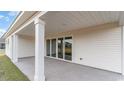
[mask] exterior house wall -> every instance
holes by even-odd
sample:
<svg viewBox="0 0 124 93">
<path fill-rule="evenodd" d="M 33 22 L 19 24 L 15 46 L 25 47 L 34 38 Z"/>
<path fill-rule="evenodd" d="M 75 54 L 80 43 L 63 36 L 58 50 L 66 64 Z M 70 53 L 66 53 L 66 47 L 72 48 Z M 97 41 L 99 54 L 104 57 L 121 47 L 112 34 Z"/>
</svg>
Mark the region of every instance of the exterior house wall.
<svg viewBox="0 0 124 93">
<path fill-rule="evenodd" d="M 74 34 L 74 44 L 75 60 L 74 62 L 81 64 L 90 66 L 103 69 L 112 71 L 121 73 L 121 29 L 120 27 L 116 27 L 114 28 L 107 29 L 101 30 L 91 31 L 76 33 L 78 34 Z M 82 58 L 82 60 L 79 59 Z"/>
<path fill-rule="evenodd" d="M 121 37 L 121 27 L 120 27 L 115 24 L 105 24 L 107 25 L 103 25 L 89 28 L 65 32 L 59 33 L 50 34 L 46 34 L 46 39 L 57 38 L 59 37 L 72 36 L 73 42 L 73 44 L 72 49 L 73 47 L 72 53 L 73 51 L 72 60 L 73 58 L 72 62 L 79 64 L 85 65 L 97 68 L 108 70 L 116 72 L 121 73 L 121 68 L 122 70 L 121 63 L 121 42 L 122 42 Z M 33 56 L 35 56 L 35 42 L 34 38 L 29 36 L 25 36 L 19 35 L 18 38 L 18 58 Z M 7 38 L 8 42 L 9 42 L 6 47 L 6 53 L 11 59 L 12 57 L 12 52 L 11 54 L 12 46 L 12 37 L 8 37 L 10 38 Z M 46 53 L 47 52 L 43 53 L 46 54 Z M 46 45 L 45 48 L 46 50 Z"/>
<path fill-rule="evenodd" d="M 73 62 L 76 63 L 93 67 L 103 69 L 112 71 L 116 72 L 121 73 L 121 27 L 119 27 L 115 24 L 106 24 L 108 25 L 104 25 L 96 27 L 85 29 L 83 29 L 78 31 L 74 30 L 76 31 L 65 32 L 57 34 L 54 33 L 54 35 L 47 35 L 46 38 L 55 38 L 57 35 L 58 37 L 65 36 L 72 36 L 73 40 L 73 58 Z M 81 59 L 83 60 L 80 60 Z"/>
<path fill-rule="evenodd" d="M 17 46 L 18 46 L 18 50 L 17 50 L 18 52 L 17 57 L 18 55 L 17 59 L 18 58 L 26 57 L 35 56 L 35 45 L 34 38 L 27 36 L 23 36 L 19 35 L 18 38 L 18 42 L 19 42 Z M 13 43 L 14 39 L 13 41 L 13 36 L 8 37 L 5 41 L 6 43 L 6 45 L 5 52 L 8 57 L 12 60 L 13 60 L 13 52 L 14 54 L 13 47 Z"/>
<path fill-rule="evenodd" d="M 18 58 L 26 57 L 35 56 L 35 42 L 33 37 L 25 36 L 23 36 L 19 35 L 18 38 L 18 43 L 19 41 L 18 46 Z"/>
</svg>

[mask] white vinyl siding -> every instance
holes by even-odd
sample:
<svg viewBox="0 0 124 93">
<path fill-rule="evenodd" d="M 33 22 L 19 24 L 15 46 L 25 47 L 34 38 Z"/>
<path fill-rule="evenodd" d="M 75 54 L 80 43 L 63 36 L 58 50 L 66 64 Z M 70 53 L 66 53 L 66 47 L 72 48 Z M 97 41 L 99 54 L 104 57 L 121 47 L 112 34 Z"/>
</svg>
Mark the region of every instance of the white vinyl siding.
<svg viewBox="0 0 124 93">
<path fill-rule="evenodd" d="M 121 73 L 121 28 L 119 27 L 114 27 L 116 28 L 111 28 L 102 30 L 92 31 L 83 32 L 83 31 L 79 33 L 75 34 L 74 35 L 74 41 L 75 49 L 74 47 L 75 55 L 75 62 L 81 64 L 98 68 L 112 71 Z M 80 60 L 81 59 L 83 60 Z"/>
<path fill-rule="evenodd" d="M 19 50 L 18 54 L 18 58 L 29 57 L 35 56 L 35 42 L 33 37 L 23 36 L 18 36 L 18 43 L 19 41 L 18 46 L 18 52 Z"/>
</svg>

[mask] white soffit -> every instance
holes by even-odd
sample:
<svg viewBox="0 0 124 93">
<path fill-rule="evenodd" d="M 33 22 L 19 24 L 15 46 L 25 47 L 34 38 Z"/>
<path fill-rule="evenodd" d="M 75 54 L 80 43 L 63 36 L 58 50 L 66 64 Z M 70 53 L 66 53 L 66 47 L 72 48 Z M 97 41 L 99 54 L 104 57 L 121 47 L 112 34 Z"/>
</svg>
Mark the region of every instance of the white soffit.
<svg viewBox="0 0 124 93">
<path fill-rule="evenodd" d="M 119 22 L 120 19 L 121 21 L 120 16 L 120 12 L 118 11 L 51 11 L 42 16 L 42 21 L 43 19 L 46 23 L 46 32 L 56 32 L 69 31 L 77 29 L 89 27 L 99 25 L 108 23 Z"/>
<path fill-rule="evenodd" d="M 45 21 L 46 25 L 46 35 L 47 33 L 58 32 L 69 31 L 73 30 L 71 31 L 78 29 L 90 27 L 94 26 L 108 23 L 112 23 L 116 22 L 120 24 L 118 25 L 123 25 L 124 23 L 124 12 L 116 11 L 50 11 L 48 12 L 42 16 L 40 18 Z M 20 32 L 20 34 L 31 35 L 29 36 L 34 36 L 34 24 L 32 24 L 28 26 L 23 29 L 25 31 Z"/>
<path fill-rule="evenodd" d="M 4 35 L 8 35 L 12 33 L 13 32 L 14 32 L 22 25 L 31 17 L 37 12 L 35 11 L 25 11 L 22 16 L 21 15 L 18 21 L 17 19 L 15 24 L 14 22 L 10 28 L 9 27 L 9 32 L 8 32 Z"/>
</svg>

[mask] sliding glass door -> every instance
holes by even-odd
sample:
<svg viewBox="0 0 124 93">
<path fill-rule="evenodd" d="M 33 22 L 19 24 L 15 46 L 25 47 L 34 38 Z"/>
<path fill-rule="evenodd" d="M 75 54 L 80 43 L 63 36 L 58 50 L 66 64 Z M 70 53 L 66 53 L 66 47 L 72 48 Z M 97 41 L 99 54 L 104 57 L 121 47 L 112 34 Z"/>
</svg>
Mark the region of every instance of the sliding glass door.
<svg viewBox="0 0 124 93">
<path fill-rule="evenodd" d="M 54 39 L 50 39 L 46 41 L 47 46 L 46 44 L 47 53 L 46 51 L 48 57 L 49 56 L 54 57 L 66 60 L 72 61 L 72 37 L 61 37 L 63 38 Z"/>
</svg>

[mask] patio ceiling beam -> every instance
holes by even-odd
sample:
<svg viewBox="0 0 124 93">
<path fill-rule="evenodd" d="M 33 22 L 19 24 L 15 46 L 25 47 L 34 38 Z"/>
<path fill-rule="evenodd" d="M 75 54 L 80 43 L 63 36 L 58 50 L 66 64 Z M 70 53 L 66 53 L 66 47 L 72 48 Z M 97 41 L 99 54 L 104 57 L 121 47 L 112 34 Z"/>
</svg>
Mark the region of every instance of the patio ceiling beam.
<svg viewBox="0 0 124 93">
<path fill-rule="evenodd" d="M 34 20 L 41 17 L 42 16 L 48 12 L 49 11 L 43 11 L 38 14 L 36 16 L 34 19 Z"/>
</svg>

